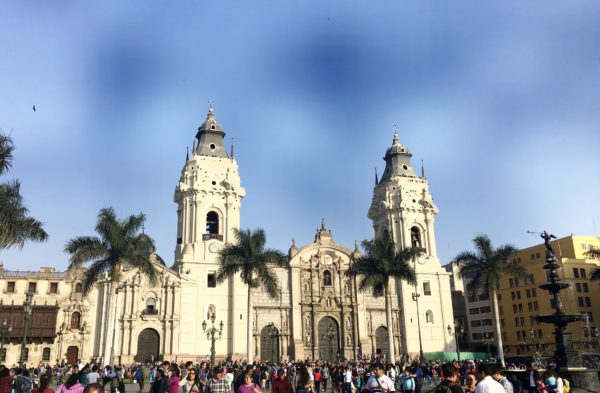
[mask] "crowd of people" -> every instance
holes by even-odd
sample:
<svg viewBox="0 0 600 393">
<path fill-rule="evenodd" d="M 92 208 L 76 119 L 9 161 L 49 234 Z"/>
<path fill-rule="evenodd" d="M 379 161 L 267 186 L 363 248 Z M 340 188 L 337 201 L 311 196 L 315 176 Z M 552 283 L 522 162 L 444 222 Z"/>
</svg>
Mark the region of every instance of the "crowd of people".
<svg viewBox="0 0 600 393">
<path fill-rule="evenodd" d="M 301 362 L 261 363 L 247 364 L 243 362 L 231 362 L 223 361 L 213 366 L 208 362 L 195 363 L 190 361 L 179 364 L 169 362 L 138 364 L 128 366 L 102 366 L 98 364 L 60 365 L 53 367 L 47 365 L 25 368 L 0 366 L 0 393 L 125 393 L 125 382 L 136 384 L 139 393 L 253 393 L 290 393 L 323 393 L 329 390 L 333 393 L 427 393 L 570 393 L 569 382 L 550 365 L 543 373 L 528 366 L 519 379 L 516 373 L 510 373 L 510 378 L 499 364 L 488 362 L 421 362 L 389 364 L 379 361 L 334 362 L 305 360 Z M 50 385 L 58 386 L 55 392 Z M 145 390 L 146 383 L 151 385 Z"/>
</svg>

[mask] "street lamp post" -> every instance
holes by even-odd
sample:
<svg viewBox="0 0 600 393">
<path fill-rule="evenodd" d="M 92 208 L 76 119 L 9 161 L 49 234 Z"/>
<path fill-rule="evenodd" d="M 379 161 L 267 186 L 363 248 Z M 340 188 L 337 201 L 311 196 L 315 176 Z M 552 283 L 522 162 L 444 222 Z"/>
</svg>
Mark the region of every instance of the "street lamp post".
<svg viewBox="0 0 600 393">
<path fill-rule="evenodd" d="M 207 334 L 207 339 L 211 340 L 211 365 L 214 366 L 216 353 L 215 346 L 215 341 L 220 340 L 222 337 L 223 325 L 224 327 L 223 321 L 221 321 L 218 329 L 215 325 L 216 316 L 214 312 L 210 317 L 211 325 L 210 327 L 207 327 L 206 319 L 202 324 L 203 331 Z M 218 337 L 216 336 L 218 332 Z"/>
<path fill-rule="evenodd" d="M 491 359 L 491 354 L 490 345 L 492 341 L 492 340 L 488 332 L 483 333 L 484 341 L 487 345 L 488 359 Z"/>
<path fill-rule="evenodd" d="M 332 324 L 330 323 L 325 333 L 322 337 L 324 339 L 328 339 L 329 341 L 330 355 L 329 359 L 333 361 L 333 339 L 334 339 L 336 335 L 335 330 Z"/>
<path fill-rule="evenodd" d="M 6 361 L 6 358 L 4 350 L 4 341 L 6 333 L 8 333 L 12 332 L 12 324 L 8 324 L 8 322 L 6 318 L 4 318 L 1 325 L 2 333 L 1 331 L 0 352 L 1 356 L 2 354 L 2 359 L 0 359 L 2 361 Z"/>
<path fill-rule="evenodd" d="M 272 322 L 270 325 L 269 331 L 268 333 L 271 340 L 272 346 L 272 362 L 276 364 L 277 361 L 275 353 L 277 344 L 278 337 L 278 333 L 277 329 Z"/>
<path fill-rule="evenodd" d="M 23 337 L 21 345 L 20 361 L 20 365 L 23 366 L 25 361 L 25 353 L 26 349 L 27 337 L 29 325 L 32 309 L 32 303 L 33 293 L 26 293 L 26 297 L 23 305 L 24 315 L 24 326 Z"/>
<path fill-rule="evenodd" d="M 459 363 L 460 361 L 460 354 L 459 337 L 462 337 L 464 334 L 464 330 L 463 326 L 461 326 L 455 325 L 454 331 L 453 333 L 451 325 L 447 326 L 448 333 L 450 336 L 454 336 L 456 341 L 457 355 L 457 359 Z"/>
<path fill-rule="evenodd" d="M 412 300 L 415 301 L 416 305 L 417 317 L 418 328 L 419 348 L 419 362 L 423 362 L 424 358 L 424 354 L 422 344 L 421 328 L 420 321 L 419 303 L 418 300 L 421 295 L 419 293 L 415 292 L 413 293 L 412 294 Z"/>
</svg>

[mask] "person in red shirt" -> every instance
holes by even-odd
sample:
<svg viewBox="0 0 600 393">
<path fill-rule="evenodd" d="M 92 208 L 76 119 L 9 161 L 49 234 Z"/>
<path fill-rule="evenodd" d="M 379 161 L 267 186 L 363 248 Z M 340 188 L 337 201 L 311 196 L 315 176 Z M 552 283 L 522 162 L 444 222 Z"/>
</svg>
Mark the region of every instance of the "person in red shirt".
<svg viewBox="0 0 600 393">
<path fill-rule="evenodd" d="M 0 393 L 10 393 L 12 389 L 12 378 L 10 375 L 10 370 L 3 365 L 0 365 Z"/>
<path fill-rule="evenodd" d="M 272 393 L 293 393 L 293 389 L 291 384 L 283 369 L 278 369 L 277 374 L 277 378 L 273 380 L 272 389 Z"/>
<path fill-rule="evenodd" d="M 315 392 L 320 392 L 320 389 L 322 378 L 321 370 L 319 368 L 315 368 L 314 372 L 313 373 L 314 380 Z"/>
</svg>

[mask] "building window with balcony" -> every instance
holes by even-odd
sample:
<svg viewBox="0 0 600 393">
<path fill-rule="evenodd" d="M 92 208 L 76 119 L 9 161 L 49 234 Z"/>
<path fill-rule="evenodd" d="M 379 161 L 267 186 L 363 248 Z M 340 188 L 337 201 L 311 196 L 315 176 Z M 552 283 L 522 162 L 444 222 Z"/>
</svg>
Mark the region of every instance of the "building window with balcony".
<svg viewBox="0 0 600 393">
<path fill-rule="evenodd" d="M 580 272 L 579 274 L 582 279 L 586 279 L 587 278 L 586 271 L 584 268 L 580 268 Z"/>
<path fill-rule="evenodd" d="M 326 286 L 332 286 L 332 281 L 333 283 L 331 272 L 329 270 L 325 270 L 323 273 L 323 285 Z"/>
<path fill-rule="evenodd" d="M 37 283 L 35 282 L 30 282 L 28 285 L 28 292 L 31 293 L 36 293 L 37 291 Z"/>
<path fill-rule="evenodd" d="M 152 298 L 148 298 L 146 301 L 146 306 L 145 313 L 151 315 L 156 315 L 158 314 L 158 310 L 156 306 L 156 299 Z"/>
<path fill-rule="evenodd" d="M 575 278 L 579 278 L 579 269 L 577 268 L 573 268 L 574 279 Z"/>
<path fill-rule="evenodd" d="M 415 226 L 414 225 L 411 229 L 411 244 L 413 248 L 420 248 L 422 247 L 421 234 L 419 228 Z"/>
<path fill-rule="evenodd" d="M 8 283 L 7 281 L 7 285 L 6 292 L 9 293 L 15 293 L 15 282 L 13 281 L 9 281 Z"/>
<path fill-rule="evenodd" d="M 49 347 L 45 347 L 44 349 L 43 347 L 42 357 L 42 361 L 50 361 L 50 358 L 51 350 Z"/>
<path fill-rule="evenodd" d="M 211 211 L 207 213 L 206 220 L 206 230 L 204 240 L 217 239 L 221 240 L 223 237 L 219 238 L 219 215 L 215 211 Z"/>
<path fill-rule="evenodd" d="M 434 324 L 435 323 L 434 319 L 434 315 L 432 311 L 431 310 L 427 310 L 426 313 L 426 323 L 430 324 Z"/>
<path fill-rule="evenodd" d="M 425 281 L 424 283 L 423 281 L 423 294 L 426 296 L 431 296 L 432 292 L 431 289 L 431 285 L 429 281 Z"/>
<path fill-rule="evenodd" d="M 79 294 L 83 292 L 83 287 L 81 283 L 77 283 L 75 286 L 75 293 Z"/>
<path fill-rule="evenodd" d="M 79 312 L 75 312 L 71 315 L 70 328 L 73 330 L 79 330 L 81 326 L 81 315 Z"/>
<path fill-rule="evenodd" d="M 55 282 L 51 283 L 50 284 L 49 293 L 52 294 L 57 294 L 58 292 L 58 283 L 53 283 Z"/>
<path fill-rule="evenodd" d="M 207 275 L 207 287 L 210 288 L 216 288 L 217 284 L 216 279 L 216 272 L 213 271 L 209 271 Z"/>
</svg>

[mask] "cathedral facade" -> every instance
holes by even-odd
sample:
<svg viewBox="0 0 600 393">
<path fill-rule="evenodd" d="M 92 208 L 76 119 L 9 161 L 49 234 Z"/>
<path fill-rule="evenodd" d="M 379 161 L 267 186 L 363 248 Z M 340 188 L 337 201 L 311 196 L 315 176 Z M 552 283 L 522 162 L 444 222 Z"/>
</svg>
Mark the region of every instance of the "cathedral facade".
<svg viewBox="0 0 600 393">
<path fill-rule="evenodd" d="M 233 150 L 228 153 L 223 142 L 225 133 L 210 108 L 205 122 L 198 128 L 197 141 L 182 170 L 174 195 L 177 211 L 177 240 L 174 263 L 169 268 L 157 254 L 151 256 L 160 278 L 153 286 L 137 269 L 125 267 L 117 287 L 116 299 L 109 301 L 110 282 L 101 282 L 88 296 L 82 297 L 80 283 L 83 271 L 46 274 L 0 270 L 0 290 L 4 292 L 0 305 L 0 320 L 7 315 L 11 325 L 22 326 L 22 301 L 34 282 L 43 291 L 34 293 L 33 316 L 42 312 L 42 304 L 55 317 L 46 320 L 47 331 L 27 344 L 29 362 L 86 359 L 126 363 L 155 359 L 182 360 L 202 360 L 207 358 L 211 344 L 205 332 L 214 325 L 218 332 L 215 344 L 217 358 L 245 359 L 247 351 L 247 288 L 238 276 L 217 284 L 218 254 L 223 244 L 233 241 L 234 229 L 240 227 L 241 202 L 245 195 Z M 357 291 L 356 281 L 344 275 L 360 252 L 356 245 L 348 248 L 335 242 L 331 231 L 323 220 L 317 229 L 313 243 L 298 246 L 293 242 L 289 249 L 290 269 L 274 268 L 281 289 L 278 298 L 272 298 L 258 288 L 252 292 L 252 338 L 254 358 L 259 360 L 319 358 L 331 360 L 377 354 L 389 356 L 388 330 L 392 332 L 395 357 L 431 352 L 455 351 L 455 343 L 447 328 L 453 321 L 449 275 L 441 266 L 436 254 L 434 220 L 437 213 L 424 173 L 418 176 L 411 164 L 411 154 L 394 133 L 392 145 L 385 153 L 386 168 L 380 180 L 376 179 L 368 217 L 372 221 L 375 235 L 390 235 L 399 247 L 423 247 L 427 253 L 413 262 L 418 280 L 417 286 L 394 280 L 391 286 L 392 324 L 387 324 L 384 298 Z M 13 330 L 5 343 L 6 351 L 0 361 L 15 363 L 20 355 L 18 332 Z"/>
</svg>

